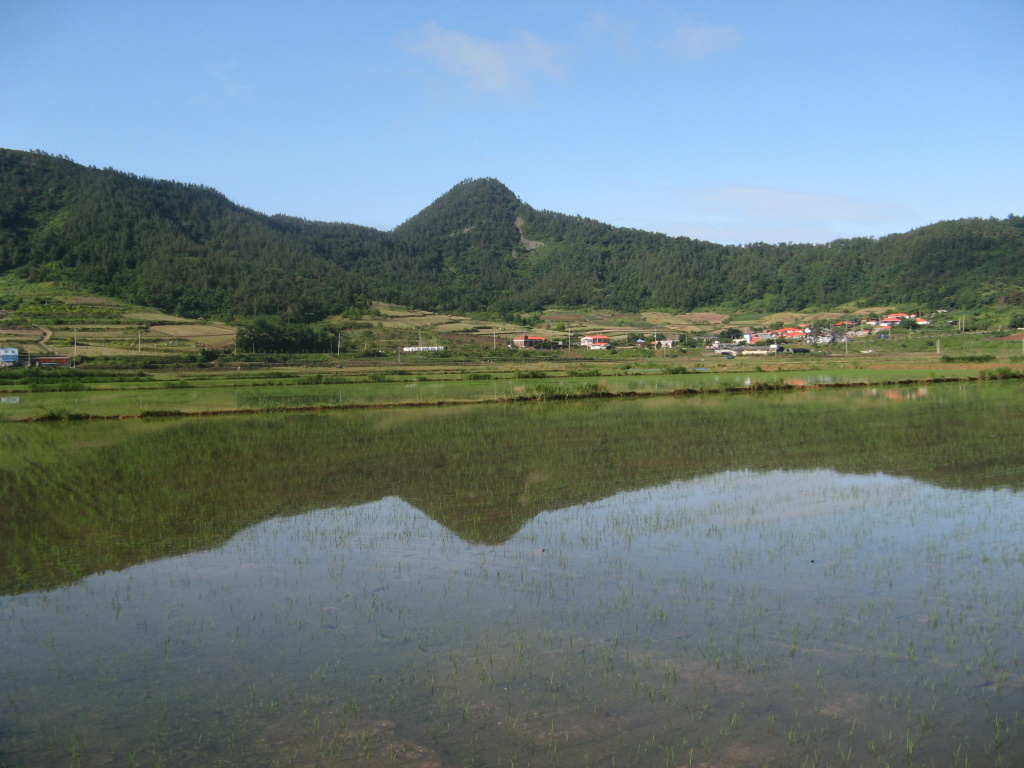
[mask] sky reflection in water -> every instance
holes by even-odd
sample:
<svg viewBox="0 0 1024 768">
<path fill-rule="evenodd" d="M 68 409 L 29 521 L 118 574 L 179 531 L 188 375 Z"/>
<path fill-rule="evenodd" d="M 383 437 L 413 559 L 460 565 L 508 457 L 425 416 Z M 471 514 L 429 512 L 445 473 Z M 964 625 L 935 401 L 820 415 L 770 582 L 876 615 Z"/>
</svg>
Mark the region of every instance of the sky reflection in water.
<svg viewBox="0 0 1024 768">
<path fill-rule="evenodd" d="M 1020 763 L 1024 618 L 1023 504 L 1018 492 L 1005 489 L 956 490 L 879 473 L 860 475 L 821 470 L 766 471 L 732 470 L 633 491 L 536 515 L 508 540 L 495 544 L 469 543 L 395 495 L 361 505 L 272 519 L 244 530 L 221 547 L 90 576 L 69 587 L 0 598 L 0 675 L 9 693 L 0 704 L 0 755 L 11 765 L 304 764 L 345 760 L 367 765 L 549 765 L 794 765 L 809 757 L 823 765 L 952 764 L 965 754 L 989 764 Z"/>
</svg>

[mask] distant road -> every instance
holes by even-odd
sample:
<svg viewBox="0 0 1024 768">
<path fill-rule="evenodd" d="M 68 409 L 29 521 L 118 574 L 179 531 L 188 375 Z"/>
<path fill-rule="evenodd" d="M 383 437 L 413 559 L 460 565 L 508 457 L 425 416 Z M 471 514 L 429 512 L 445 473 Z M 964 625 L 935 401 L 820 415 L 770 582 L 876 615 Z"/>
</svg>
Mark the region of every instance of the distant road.
<svg viewBox="0 0 1024 768">
<path fill-rule="evenodd" d="M 36 325 L 36 327 L 43 332 L 43 338 L 38 342 L 39 346 L 51 354 L 56 354 L 52 348 L 47 343 L 52 336 L 52 332 L 50 329 Z"/>
</svg>

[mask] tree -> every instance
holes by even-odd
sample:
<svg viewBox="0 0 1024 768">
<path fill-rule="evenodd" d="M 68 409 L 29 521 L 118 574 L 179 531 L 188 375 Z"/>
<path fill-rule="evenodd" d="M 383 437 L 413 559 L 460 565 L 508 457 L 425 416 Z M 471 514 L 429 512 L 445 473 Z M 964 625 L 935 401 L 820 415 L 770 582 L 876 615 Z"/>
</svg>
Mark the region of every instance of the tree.
<svg viewBox="0 0 1024 768">
<path fill-rule="evenodd" d="M 297 323 L 288 323 L 276 316 L 261 316 L 242 325 L 237 334 L 238 349 L 243 352 L 270 353 L 326 352 L 331 351 L 334 335 L 324 327 Z"/>
</svg>

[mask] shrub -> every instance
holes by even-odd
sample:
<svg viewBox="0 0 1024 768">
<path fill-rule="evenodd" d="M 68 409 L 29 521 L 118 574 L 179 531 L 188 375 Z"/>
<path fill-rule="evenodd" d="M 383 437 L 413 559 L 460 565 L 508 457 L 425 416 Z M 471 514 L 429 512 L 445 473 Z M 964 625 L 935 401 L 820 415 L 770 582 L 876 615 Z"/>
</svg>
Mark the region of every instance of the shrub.
<svg viewBox="0 0 1024 768">
<path fill-rule="evenodd" d="M 980 378 L 988 380 L 1002 380 L 1024 378 L 1024 373 L 1019 372 L 1004 366 L 999 368 L 983 370 L 980 373 Z"/>
<path fill-rule="evenodd" d="M 991 354 L 969 354 L 967 355 L 942 355 L 941 362 L 946 363 L 980 363 L 991 362 L 995 360 L 995 356 Z"/>
</svg>

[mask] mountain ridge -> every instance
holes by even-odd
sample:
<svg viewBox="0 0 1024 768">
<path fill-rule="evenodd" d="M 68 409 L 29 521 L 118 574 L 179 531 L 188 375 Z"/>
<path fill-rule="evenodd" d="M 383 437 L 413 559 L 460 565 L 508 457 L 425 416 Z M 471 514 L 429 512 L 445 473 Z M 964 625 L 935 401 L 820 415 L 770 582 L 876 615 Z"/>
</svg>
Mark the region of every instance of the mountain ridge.
<svg viewBox="0 0 1024 768">
<path fill-rule="evenodd" d="M 32 279 L 71 277 L 97 292 L 185 315 L 272 316 L 309 322 L 379 300 L 430 310 L 511 314 L 553 306 L 602 306 L 618 309 L 728 307 L 770 312 L 857 303 L 956 307 L 1024 303 L 1024 218 L 950 220 L 879 238 L 847 238 L 824 244 L 758 243 L 736 246 L 613 226 L 588 218 L 532 208 L 496 178 L 464 179 L 393 230 L 264 214 L 240 205 L 210 187 L 141 177 L 120 171 L 82 166 L 62 156 L 0 148 L 0 271 L 15 270 Z"/>
</svg>

